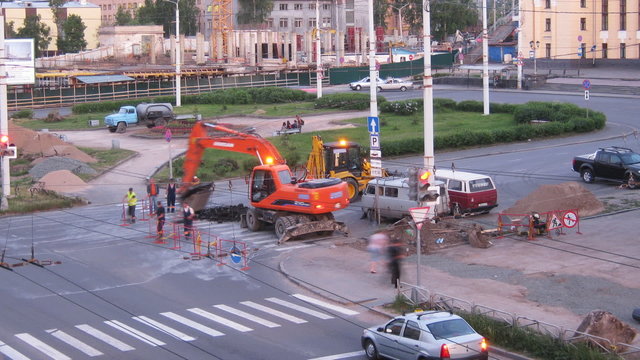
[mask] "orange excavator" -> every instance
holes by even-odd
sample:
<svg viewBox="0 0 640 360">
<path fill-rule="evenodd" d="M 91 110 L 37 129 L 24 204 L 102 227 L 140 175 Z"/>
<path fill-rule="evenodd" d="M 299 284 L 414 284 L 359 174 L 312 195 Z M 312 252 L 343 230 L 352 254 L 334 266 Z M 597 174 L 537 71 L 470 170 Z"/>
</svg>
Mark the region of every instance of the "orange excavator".
<svg viewBox="0 0 640 360">
<path fill-rule="evenodd" d="M 179 191 L 196 210 L 192 203 L 206 204 L 206 200 L 211 193 L 211 187 L 201 186 L 190 190 L 191 181 L 199 168 L 204 151 L 210 148 L 249 154 L 257 157 L 261 164 L 253 168 L 250 178 L 248 193 L 250 206 L 242 221 L 252 231 L 258 231 L 266 224 L 273 224 L 279 244 L 291 238 L 310 233 L 317 233 L 321 235 L 329 235 L 337 230 L 347 234 L 349 230 L 344 223 L 335 221 L 332 212 L 346 208 L 349 203 L 347 184 L 339 179 L 334 178 L 299 181 L 294 177 L 284 158 L 280 154 L 275 146 L 252 131 L 241 132 L 218 125 L 199 121 L 193 127 L 189 140 L 189 144 L 184 163 L 183 187 Z M 223 136 L 210 136 L 209 132 L 223 132 Z M 203 194 L 207 198 L 202 201 Z"/>
</svg>

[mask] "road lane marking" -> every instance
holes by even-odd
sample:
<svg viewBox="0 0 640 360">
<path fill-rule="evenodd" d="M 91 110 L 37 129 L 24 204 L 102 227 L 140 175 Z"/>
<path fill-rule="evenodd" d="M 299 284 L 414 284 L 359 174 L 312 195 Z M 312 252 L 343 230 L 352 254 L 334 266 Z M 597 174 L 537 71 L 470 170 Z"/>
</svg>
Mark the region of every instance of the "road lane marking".
<svg viewBox="0 0 640 360">
<path fill-rule="evenodd" d="M 289 321 L 298 324 L 306 323 L 307 321 L 303 319 L 296 317 L 274 309 L 249 301 L 242 301 L 241 304 L 267 313 L 272 315 Z"/>
<path fill-rule="evenodd" d="M 86 324 L 76 325 L 75 327 L 96 338 L 110 345 L 115 348 L 124 352 L 127 351 L 135 350 L 135 348 L 107 334 Z"/>
<path fill-rule="evenodd" d="M 266 300 L 286 307 L 299 311 L 318 318 L 323 319 L 332 319 L 333 316 L 314 310 L 305 307 L 283 300 L 276 298 L 266 298 Z"/>
<path fill-rule="evenodd" d="M 152 346 L 162 346 L 167 344 L 147 334 L 129 326 L 116 320 L 107 320 L 109 321 L 104 321 L 104 323 L 116 329 L 137 339 Z"/>
<path fill-rule="evenodd" d="M 355 357 L 365 355 L 365 350 L 360 350 L 362 351 L 358 351 L 346 353 L 331 355 L 323 357 L 316 358 L 310 359 L 308 360 L 336 360 Z"/>
<path fill-rule="evenodd" d="M 49 332 L 48 333 L 71 346 L 79 350 L 87 355 L 91 357 L 103 355 L 103 353 L 91 346 L 59 329 L 50 329 L 45 331 Z"/>
<path fill-rule="evenodd" d="M 219 305 L 214 305 L 214 307 L 219 309 L 255 322 L 270 328 L 280 327 L 280 325 L 265 319 L 243 311 L 226 305 L 221 304 Z"/>
<path fill-rule="evenodd" d="M 253 329 L 232 321 L 206 311 L 199 308 L 192 308 L 186 310 L 196 314 L 229 327 L 241 332 L 245 332 L 252 331 Z"/>
<path fill-rule="evenodd" d="M 213 337 L 222 336 L 225 334 L 218 331 L 194 321 L 174 313 L 170 312 L 165 312 L 160 314 L 164 316 L 182 324 L 202 332 Z"/>
<path fill-rule="evenodd" d="M 9 357 L 10 359 L 15 360 L 30 360 L 29 358 L 25 356 L 21 353 L 10 346 L 0 341 L 0 353 L 1 353 Z"/>
<path fill-rule="evenodd" d="M 329 309 L 350 316 L 359 314 L 358 312 L 339 306 L 334 305 L 302 294 L 293 294 L 293 296 L 299 299 L 309 303 Z"/>
<path fill-rule="evenodd" d="M 306 245 L 301 245 L 286 247 L 284 247 L 276 249 L 276 251 L 285 251 L 289 250 L 305 248 L 310 247 L 315 245 L 308 244 L 304 244 Z"/>
<path fill-rule="evenodd" d="M 71 360 L 71 358 L 60 352 L 47 344 L 27 333 L 22 333 L 13 335 L 32 346 L 38 350 L 51 358 L 55 360 Z"/>
<path fill-rule="evenodd" d="M 191 341 L 195 340 L 195 338 L 181 332 L 180 331 L 168 326 L 161 323 L 145 316 L 136 316 L 138 317 L 133 317 L 133 319 L 153 328 L 169 335 L 183 341 Z"/>
</svg>

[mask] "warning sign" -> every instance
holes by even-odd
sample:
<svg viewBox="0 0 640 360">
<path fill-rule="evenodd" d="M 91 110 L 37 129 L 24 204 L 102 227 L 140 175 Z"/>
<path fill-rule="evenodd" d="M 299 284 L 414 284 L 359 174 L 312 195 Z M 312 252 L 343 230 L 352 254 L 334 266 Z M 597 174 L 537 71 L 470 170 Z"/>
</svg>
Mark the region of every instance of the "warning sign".
<svg viewBox="0 0 640 360">
<path fill-rule="evenodd" d="M 563 225 L 558 218 L 556 214 L 552 214 L 549 224 L 548 229 L 551 230 L 552 230 L 564 227 L 563 226 Z"/>
<path fill-rule="evenodd" d="M 426 207 L 414 208 L 410 208 L 409 211 L 418 229 L 419 230 L 420 230 L 422 226 L 424 221 L 428 219 L 428 218 L 430 207 Z"/>
<path fill-rule="evenodd" d="M 577 225 L 578 219 L 577 215 L 575 212 L 571 211 L 567 211 L 563 216 L 563 224 L 568 228 L 572 228 Z"/>
</svg>

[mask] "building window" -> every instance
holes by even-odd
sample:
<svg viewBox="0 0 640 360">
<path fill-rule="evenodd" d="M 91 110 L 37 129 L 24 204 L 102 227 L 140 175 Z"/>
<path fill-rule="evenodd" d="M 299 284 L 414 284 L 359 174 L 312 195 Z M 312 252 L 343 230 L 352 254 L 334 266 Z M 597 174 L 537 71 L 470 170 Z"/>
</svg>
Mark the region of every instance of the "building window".
<svg viewBox="0 0 640 360">
<path fill-rule="evenodd" d="M 545 57 L 548 59 L 552 58 L 551 57 L 551 45 L 550 43 L 546 43 L 545 46 Z"/>
<path fill-rule="evenodd" d="M 108 10 L 111 10 L 112 9 L 112 5 L 110 4 L 108 4 Z"/>
<path fill-rule="evenodd" d="M 607 31 L 608 29 L 608 0 L 602 0 L 602 29 L 603 31 Z"/>
<path fill-rule="evenodd" d="M 303 8 L 303 4 L 299 3 L 295 3 L 297 4 L 294 4 L 294 10 L 302 10 Z"/>
<path fill-rule="evenodd" d="M 545 31 L 549 32 L 550 30 L 551 32 L 551 20 L 550 18 L 546 18 L 545 21 Z"/>
<path fill-rule="evenodd" d="M 288 10 L 288 4 L 284 3 L 281 3 L 279 6 L 279 10 L 286 10 L 284 11 Z"/>
<path fill-rule="evenodd" d="M 138 8 L 138 3 L 133 3 L 133 8 L 136 9 Z"/>
<path fill-rule="evenodd" d="M 586 27 L 586 18 L 580 18 L 580 30 L 584 31 L 587 30 Z"/>
<path fill-rule="evenodd" d="M 269 28 L 273 28 L 274 24 L 274 19 L 272 18 L 268 18 L 267 21 L 267 27 Z"/>
<path fill-rule="evenodd" d="M 582 8 L 586 8 L 586 0 L 580 0 L 580 7 Z"/>
<path fill-rule="evenodd" d="M 325 17 L 323 18 L 322 19 L 322 27 L 330 27 L 331 25 L 331 18 L 329 17 Z"/>
<path fill-rule="evenodd" d="M 581 58 L 586 58 L 586 43 L 581 43 L 580 47 L 581 49 Z"/>
<path fill-rule="evenodd" d="M 301 18 L 295 18 L 294 22 L 294 26 L 297 28 L 301 28 L 302 26 L 303 19 Z"/>
<path fill-rule="evenodd" d="M 209 19 L 207 21 L 207 30 L 210 31 L 212 30 L 212 21 L 213 20 Z"/>
<path fill-rule="evenodd" d="M 322 5 L 322 9 L 325 10 L 330 10 L 331 8 L 331 4 L 327 3 L 326 3 Z"/>
<path fill-rule="evenodd" d="M 286 18 L 280 18 L 279 24 L 280 28 L 288 28 L 288 19 Z"/>
<path fill-rule="evenodd" d="M 624 43 L 620 43 L 620 59 L 626 59 L 626 44 Z"/>
<path fill-rule="evenodd" d="M 316 4 L 314 3 L 309 3 L 308 5 L 308 9 L 311 10 L 315 10 L 316 8 Z"/>
<path fill-rule="evenodd" d="M 608 45 L 607 43 L 603 43 L 602 46 L 602 57 L 603 59 L 607 59 L 608 57 Z"/>
<path fill-rule="evenodd" d="M 545 0 L 545 8 L 547 8 L 547 9 L 551 7 L 551 0 Z"/>
<path fill-rule="evenodd" d="M 620 0 L 620 30 L 626 30 L 626 14 L 627 16 L 626 9 L 626 0 Z"/>
<path fill-rule="evenodd" d="M 316 19 L 314 18 L 310 18 L 308 22 L 308 27 L 311 28 L 316 28 Z"/>
</svg>

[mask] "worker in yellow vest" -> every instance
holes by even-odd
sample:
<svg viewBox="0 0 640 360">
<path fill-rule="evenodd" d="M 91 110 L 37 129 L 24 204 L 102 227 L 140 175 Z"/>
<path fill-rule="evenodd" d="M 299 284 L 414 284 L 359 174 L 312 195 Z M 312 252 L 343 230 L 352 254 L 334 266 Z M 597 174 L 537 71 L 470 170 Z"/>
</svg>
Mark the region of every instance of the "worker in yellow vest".
<svg viewBox="0 0 640 360">
<path fill-rule="evenodd" d="M 127 201 L 126 202 L 128 206 L 128 210 L 127 212 L 129 223 L 135 223 L 136 218 L 135 213 L 135 211 L 137 203 L 137 197 L 134 191 L 133 192 L 133 188 L 129 188 L 128 192 L 124 195 L 123 202 Z"/>
</svg>

